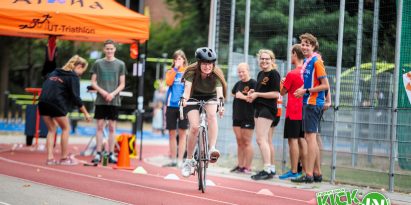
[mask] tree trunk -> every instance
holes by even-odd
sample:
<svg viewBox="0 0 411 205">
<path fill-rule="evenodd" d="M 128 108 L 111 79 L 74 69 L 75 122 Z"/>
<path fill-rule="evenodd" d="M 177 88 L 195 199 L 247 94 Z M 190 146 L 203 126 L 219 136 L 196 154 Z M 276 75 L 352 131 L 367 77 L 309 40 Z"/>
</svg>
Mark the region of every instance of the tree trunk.
<svg viewBox="0 0 411 205">
<path fill-rule="evenodd" d="M 0 112 L 0 116 L 4 116 L 5 97 L 5 93 L 8 92 L 9 72 L 9 66 L 10 60 L 9 51 L 7 47 L 9 44 L 8 39 L 9 41 L 9 37 L 1 37 L 0 40 Z"/>
</svg>

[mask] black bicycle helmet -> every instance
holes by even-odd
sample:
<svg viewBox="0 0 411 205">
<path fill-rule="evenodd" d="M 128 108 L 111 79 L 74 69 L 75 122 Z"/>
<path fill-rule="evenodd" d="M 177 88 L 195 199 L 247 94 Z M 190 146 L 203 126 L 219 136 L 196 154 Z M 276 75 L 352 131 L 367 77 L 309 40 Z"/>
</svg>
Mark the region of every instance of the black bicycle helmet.
<svg viewBox="0 0 411 205">
<path fill-rule="evenodd" d="M 215 62 L 217 58 L 217 56 L 213 49 L 206 47 L 200 47 L 202 48 L 198 48 L 195 53 L 195 56 L 198 61 L 204 61 Z"/>
</svg>

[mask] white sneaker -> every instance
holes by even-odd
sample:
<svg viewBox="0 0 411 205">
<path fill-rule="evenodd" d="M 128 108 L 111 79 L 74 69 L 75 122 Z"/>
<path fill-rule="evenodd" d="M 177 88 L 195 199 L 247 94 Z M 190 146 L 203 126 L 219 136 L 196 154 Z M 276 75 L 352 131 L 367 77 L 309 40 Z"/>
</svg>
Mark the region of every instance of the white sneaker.
<svg viewBox="0 0 411 205">
<path fill-rule="evenodd" d="M 179 160 L 177 163 L 177 167 L 180 168 L 182 168 L 183 162 Z"/>
<path fill-rule="evenodd" d="M 209 155 L 210 163 L 215 163 L 218 159 L 220 155 L 220 152 L 216 149 L 214 148 L 216 147 L 212 147 L 209 151 Z"/>
<path fill-rule="evenodd" d="M 181 174 L 182 176 L 187 178 L 188 177 L 194 173 L 194 168 L 195 170 L 196 163 L 195 159 L 190 159 L 192 160 L 186 159 L 182 165 L 181 172 Z"/>
<path fill-rule="evenodd" d="M 95 164 L 102 162 L 101 161 L 101 154 L 97 153 L 94 157 L 92 161 L 91 162 Z"/>
</svg>

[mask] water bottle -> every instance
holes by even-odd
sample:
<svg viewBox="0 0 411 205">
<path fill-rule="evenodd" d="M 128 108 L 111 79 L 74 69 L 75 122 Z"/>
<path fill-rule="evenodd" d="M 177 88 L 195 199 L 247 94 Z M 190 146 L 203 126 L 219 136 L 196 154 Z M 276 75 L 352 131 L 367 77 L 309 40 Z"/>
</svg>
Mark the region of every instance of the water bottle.
<svg viewBox="0 0 411 205">
<path fill-rule="evenodd" d="M 108 154 L 105 152 L 104 151 L 103 156 L 102 165 L 105 166 L 107 166 L 108 162 Z"/>
</svg>

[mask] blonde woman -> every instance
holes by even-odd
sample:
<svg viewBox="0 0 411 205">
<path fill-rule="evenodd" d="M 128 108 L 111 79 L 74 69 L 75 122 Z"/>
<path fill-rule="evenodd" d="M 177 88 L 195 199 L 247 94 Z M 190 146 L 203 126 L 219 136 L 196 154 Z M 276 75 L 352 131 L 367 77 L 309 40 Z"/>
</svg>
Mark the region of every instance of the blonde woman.
<svg viewBox="0 0 411 205">
<path fill-rule="evenodd" d="M 279 98 L 280 86 L 280 80 L 281 80 L 279 72 L 276 70 L 275 57 L 274 53 L 270 50 L 266 49 L 260 49 L 257 55 L 258 60 L 261 71 L 258 73 L 256 89 L 254 90 L 250 90 L 248 94 L 248 102 L 253 102 L 255 106 L 255 112 L 254 116 L 255 124 L 255 128 L 257 143 L 260 149 L 264 166 L 263 170 L 254 175 L 250 176 L 253 180 L 264 180 L 273 178 L 275 174 L 275 166 L 272 164 L 269 140 L 268 136 L 271 124 L 275 120 L 277 113 L 277 99 Z"/>
<path fill-rule="evenodd" d="M 80 97 L 80 83 L 79 78 L 86 70 L 88 64 L 86 60 L 76 55 L 70 59 L 62 69 L 57 69 L 50 73 L 43 84 L 38 106 L 40 114 L 43 118 L 48 130 L 47 139 L 47 158 L 46 165 L 53 165 L 57 164 L 66 165 L 74 165 L 78 163 L 68 156 L 68 140 L 70 127 L 67 115 L 68 110 L 73 104 L 79 107 L 81 112 L 83 113 L 87 121 L 91 121 L 91 117 L 84 106 Z M 55 161 L 53 154 L 54 137 L 55 137 L 57 129 L 57 125 L 62 129 L 61 138 L 61 157 L 60 161 Z"/>
<path fill-rule="evenodd" d="M 251 167 L 253 156 L 252 138 L 254 127 L 254 107 L 252 103 L 247 102 L 247 96 L 250 89 L 255 89 L 256 85 L 256 80 L 252 79 L 249 74 L 249 65 L 246 63 L 240 63 L 237 67 L 237 73 L 240 80 L 235 84 L 232 90 L 232 94 L 234 98 L 233 103 L 233 130 L 235 134 L 237 143 L 237 154 L 238 162 L 236 167 L 231 170 L 231 172 L 235 172 L 251 174 Z"/>
</svg>

